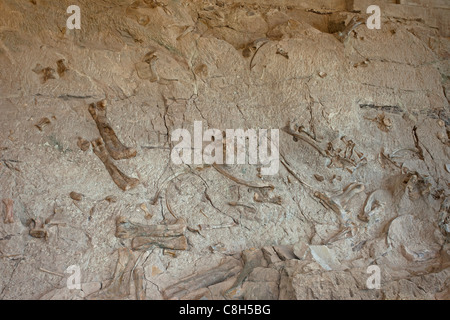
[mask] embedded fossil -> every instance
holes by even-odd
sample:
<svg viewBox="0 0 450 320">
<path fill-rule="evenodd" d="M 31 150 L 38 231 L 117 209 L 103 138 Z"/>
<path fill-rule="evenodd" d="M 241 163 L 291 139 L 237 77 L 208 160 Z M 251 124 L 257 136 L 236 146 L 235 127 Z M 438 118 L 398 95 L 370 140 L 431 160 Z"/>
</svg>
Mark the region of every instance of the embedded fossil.
<svg viewBox="0 0 450 320">
<path fill-rule="evenodd" d="M 289 55 L 288 54 L 283 48 L 279 47 L 280 48 L 277 48 L 276 54 L 280 55 L 287 59 L 289 59 Z"/>
<path fill-rule="evenodd" d="M 244 263 L 243 269 L 242 270 L 233 284 L 224 294 L 224 297 L 228 298 L 233 296 L 239 286 L 241 286 L 244 281 L 253 270 L 253 269 L 262 265 L 262 261 L 264 261 L 263 254 L 261 250 L 252 249 L 248 249 L 243 251 L 241 255 Z"/>
<path fill-rule="evenodd" d="M 49 67 L 44 68 L 39 64 L 37 64 L 35 68 L 32 71 L 39 75 L 41 75 L 42 79 L 42 83 L 44 83 L 48 81 L 50 79 L 56 79 L 55 75 L 55 71 L 53 68 Z"/>
<path fill-rule="evenodd" d="M 94 152 L 104 164 L 111 177 L 118 187 L 122 189 L 123 191 L 127 191 L 135 187 L 139 184 L 139 180 L 135 178 L 131 178 L 127 176 L 123 173 L 115 166 L 110 157 L 103 141 L 100 137 L 99 139 L 92 141 L 93 150 Z"/>
<path fill-rule="evenodd" d="M 144 210 L 145 215 L 145 219 L 149 220 L 150 219 L 154 216 L 153 215 L 149 210 L 146 204 L 144 203 L 142 203 L 139 207 L 143 212 Z"/>
<path fill-rule="evenodd" d="M 195 27 L 193 26 L 187 26 L 183 29 L 185 30 L 177 37 L 177 40 L 180 40 L 181 39 L 188 34 L 194 31 L 195 29 Z"/>
<path fill-rule="evenodd" d="M 75 192 L 71 192 L 70 195 L 71 198 L 76 201 L 81 201 L 83 197 L 83 195 L 79 193 Z"/>
<path fill-rule="evenodd" d="M 357 194 L 364 191 L 366 187 L 362 184 L 358 183 L 352 183 L 343 189 L 343 192 L 339 195 L 335 197 L 334 198 L 335 202 L 339 204 L 340 206 L 345 207 L 346 207 L 349 201 Z"/>
<path fill-rule="evenodd" d="M 323 205 L 338 214 L 341 219 L 345 222 L 348 220 L 347 207 L 348 202 L 357 194 L 365 190 L 365 188 L 363 184 L 356 183 L 352 183 L 343 189 L 342 193 L 334 197 L 330 197 L 320 192 L 316 191 L 313 195 L 318 198 Z"/>
<path fill-rule="evenodd" d="M 183 279 L 179 282 L 166 288 L 163 292 L 163 297 L 166 299 L 180 299 L 192 292 L 201 288 L 206 288 L 210 286 L 224 281 L 229 278 L 234 276 L 242 269 L 238 260 L 230 258 L 215 268 L 195 274 Z"/>
<path fill-rule="evenodd" d="M 231 223 L 219 225 L 200 224 L 198 226 L 200 231 L 207 230 L 221 229 L 226 228 L 231 228 L 237 225 L 237 224 L 233 222 Z"/>
<path fill-rule="evenodd" d="M 110 124 L 107 118 L 106 102 L 107 101 L 103 100 L 96 103 L 89 104 L 89 111 L 94 120 L 95 121 L 101 136 L 108 152 L 114 160 L 127 159 L 131 158 L 136 156 L 137 152 L 135 148 L 129 148 L 125 146 L 120 142 Z"/>
<path fill-rule="evenodd" d="M 443 234 L 447 236 L 447 238 L 450 238 L 450 198 L 446 197 L 448 198 L 445 198 L 441 206 L 440 213 L 439 225 Z"/>
<path fill-rule="evenodd" d="M 132 240 L 132 250 L 148 250 L 152 248 L 157 247 L 165 249 L 180 250 L 186 250 L 188 245 L 187 244 L 187 240 L 184 235 L 183 236 L 169 237 L 158 237 L 154 236 L 146 237 L 137 237 Z"/>
<path fill-rule="evenodd" d="M 251 213 L 255 213 L 257 212 L 256 208 L 255 208 L 244 203 L 236 202 L 228 202 L 228 206 L 229 205 L 233 207 L 242 207 L 251 212 Z"/>
<path fill-rule="evenodd" d="M 375 118 L 364 118 L 370 121 L 376 122 L 379 129 L 384 132 L 389 132 L 392 126 L 392 120 L 385 115 L 384 112 L 380 114 Z"/>
<path fill-rule="evenodd" d="M 301 140 L 307 143 L 317 150 L 322 156 L 327 157 L 327 155 L 325 151 L 318 145 L 316 141 L 315 141 L 303 131 L 301 127 L 300 127 L 298 132 L 295 131 L 288 125 L 284 127 L 281 130 L 287 133 L 292 136 L 293 136 L 295 142 L 296 141 Z"/>
<path fill-rule="evenodd" d="M 336 35 L 339 41 L 344 42 L 353 30 L 354 30 L 360 25 L 364 23 L 365 23 L 363 19 L 356 16 L 351 19 L 351 20 L 348 24 L 343 31 L 338 32 L 338 34 Z"/>
<path fill-rule="evenodd" d="M 104 200 L 110 203 L 116 203 L 117 201 L 117 197 L 113 196 L 107 196 Z"/>
<path fill-rule="evenodd" d="M 63 59 L 61 59 L 57 61 L 57 71 L 59 76 L 62 77 L 68 69 L 65 64 L 65 60 Z"/>
<path fill-rule="evenodd" d="M 31 219 L 30 224 L 30 230 L 29 232 L 30 236 L 34 237 L 35 238 L 44 238 L 46 241 L 48 238 L 48 232 L 49 231 L 45 230 L 44 223 L 41 223 L 40 220 L 36 219 Z"/>
<path fill-rule="evenodd" d="M 136 267 L 133 271 L 133 277 L 135 288 L 136 300 L 145 300 L 145 286 L 144 275 L 144 271 L 142 267 Z"/>
<path fill-rule="evenodd" d="M 48 118 L 44 117 L 46 118 L 42 118 L 35 126 L 41 131 L 42 131 L 44 127 L 50 124 L 51 122 Z"/>
<path fill-rule="evenodd" d="M 277 196 L 269 197 L 266 195 L 256 192 L 253 198 L 255 202 L 264 203 L 271 203 L 279 205 L 283 204 L 282 203 L 282 198 L 281 196 Z"/>
<path fill-rule="evenodd" d="M 132 250 L 144 250 L 156 246 L 162 248 L 177 250 L 187 250 L 187 241 L 184 235 L 186 229 L 186 225 L 183 221 L 179 221 L 177 224 L 169 225 L 151 225 L 149 226 L 137 224 L 127 221 L 123 217 L 119 217 L 116 222 L 116 237 L 124 239 L 132 238 Z"/>
<path fill-rule="evenodd" d="M 121 248 L 117 250 L 118 254 L 117 264 L 116 265 L 113 278 L 109 284 L 105 288 L 91 296 L 87 297 L 92 300 L 101 299 L 117 299 L 125 297 L 130 294 L 130 282 L 132 274 L 133 269 L 135 266 L 136 258 L 131 250 L 127 248 Z"/>
<path fill-rule="evenodd" d="M 252 53 L 256 53 L 257 50 L 263 45 L 269 41 L 267 38 L 259 38 L 249 43 L 244 47 L 243 52 L 242 51 L 243 56 L 247 58 L 251 56 Z"/>
<path fill-rule="evenodd" d="M 151 204 L 154 205 L 156 204 L 162 191 L 171 181 L 179 176 L 180 176 L 188 173 L 192 171 L 182 170 L 184 171 L 180 171 L 172 175 L 163 181 L 163 182 L 156 192 L 152 200 Z"/>
<path fill-rule="evenodd" d="M 146 236 L 165 237 L 170 237 L 179 236 L 185 233 L 185 224 L 182 223 L 170 225 L 144 225 L 133 223 L 124 219 L 123 217 L 119 217 L 116 221 L 116 237 L 124 239 L 128 239 L 136 237 Z"/>
<path fill-rule="evenodd" d="M 365 205 L 363 211 L 358 217 L 361 221 L 368 222 L 369 220 L 372 216 L 376 216 L 382 212 L 383 211 L 386 204 L 380 200 L 378 198 L 382 191 L 381 190 L 377 190 L 373 192 L 367 197 Z"/>
<path fill-rule="evenodd" d="M 129 0 L 81 1 L 82 31 L 65 28 L 65 7 L 56 1 L 28 0 L 24 1 L 0 1 L 0 95 L 2 134 L 0 149 L 0 299 L 34 299 L 51 289 L 50 299 L 84 298 L 108 287 L 110 298 L 139 299 L 181 298 L 186 299 L 428 299 L 449 297 L 450 213 L 449 209 L 450 137 L 448 55 L 449 31 L 446 27 L 444 1 L 381 0 L 383 28 L 373 31 L 362 24 L 344 36 L 344 44 L 335 38 L 355 15 L 364 18 L 367 1 L 254 0 L 250 1 Z M 191 131 L 194 121 L 201 121 L 206 129 L 190 135 L 191 149 L 185 148 L 180 157 L 210 145 L 203 155 L 216 156 L 214 128 L 234 129 L 234 158 L 245 150 L 245 164 L 236 161 L 214 169 L 204 161 L 178 164 L 171 157 L 177 129 Z M 107 170 L 93 154 L 91 142 L 101 136 L 87 106 L 106 98 L 108 123 L 122 144 L 137 149 L 137 157 L 116 162 L 101 138 L 109 162 L 118 167 Z M 262 175 L 263 153 L 250 162 L 252 131 L 280 129 L 289 122 L 289 133 L 281 133 L 279 170 L 273 176 Z M 129 238 L 115 238 L 116 217 L 123 215 L 131 226 L 143 224 L 151 236 L 128 233 Z M 81 290 L 68 290 L 63 272 L 70 264 L 81 267 Z M 263 252 L 265 261 L 252 270 L 242 251 L 253 247 Z M 128 182 L 117 169 L 140 182 L 133 190 L 124 193 L 109 177 L 112 170 L 123 185 Z M 380 290 L 368 289 L 368 265 L 379 265 L 381 273 Z M 4 224 L 5 198 L 13 199 L 14 224 Z M 263 133 L 258 142 L 266 156 L 274 154 Z M 178 234 L 176 217 L 186 218 L 186 230 Z M 291 247 L 297 258 L 291 259 L 279 246 Z M 41 132 L 35 125 L 45 116 L 51 123 L 42 123 Z M 39 75 L 31 71 L 39 61 L 42 65 Z M 219 266 L 230 259 L 231 268 Z M 244 128 L 241 140 L 236 128 Z M 51 206 L 61 210 L 52 216 Z M 397 219 L 410 214 L 416 219 Z M 183 281 L 193 274 L 192 283 Z"/>
<path fill-rule="evenodd" d="M 3 199 L 3 202 L 5 206 L 5 211 L 4 222 L 5 224 L 14 223 L 13 208 L 13 203 L 14 203 L 12 199 Z"/>
<path fill-rule="evenodd" d="M 227 178 L 239 184 L 245 185 L 245 186 L 253 188 L 265 188 L 274 189 L 274 186 L 270 184 L 263 184 L 258 182 L 246 181 L 236 177 L 232 175 L 225 169 L 221 166 L 216 164 L 211 165 L 220 173 L 226 177 Z"/>
<path fill-rule="evenodd" d="M 148 80 L 151 82 L 156 82 L 160 80 L 155 65 L 159 58 L 158 57 L 153 51 L 151 51 L 145 55 L 142 61 L 135 64 L 136 71 L 139 77 L 140 78 L 144 80 Z"/>
<path fill-rule="evenodd" d="M 90 142 L 80 137 L 78 137 L 77 145 L 83 152 L 88 150 L 90 147 Z"/>
</svg>

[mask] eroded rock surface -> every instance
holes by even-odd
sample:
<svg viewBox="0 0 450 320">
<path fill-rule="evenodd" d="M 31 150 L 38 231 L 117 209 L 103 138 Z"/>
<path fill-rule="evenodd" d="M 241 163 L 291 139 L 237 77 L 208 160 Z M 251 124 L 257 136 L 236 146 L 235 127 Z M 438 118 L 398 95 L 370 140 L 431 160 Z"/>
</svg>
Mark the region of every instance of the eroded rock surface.
<svg viewBox="0 0 450 320">
<path fill-rule="evenodd" d="M 77 1 L 82 15 L 81 30 L 66 29 L 68 1 L 25 1 L 0 0 L 0 194 L 3 206 L 0 227 L 0 299 L 449 299 L 450 275 L 449 220 L 450 73 L 449 6 L 445 1 L 378 1 L 382 10 L 382 28 L 371 30 L 365 25 L 368 1 L 252 0 L 233 1 L 135 0 Z M 183 127 L 193 132 L 194 121 L 202 121 L 203 129 L 279 129 L 280 169 L 276 175 L 263 176 L 256 165 L 198 166 L 176 165 L 170 159 L 172 131 Z M 147 233 L 141 245 L 129 237 L 116 237 L 117 219 Z M 108 118 L 96 124 L 89 111 L 89 105 L 104 100 L 108 105 Z M 67 289 L 68 267 L 79 266 L 82 289 Z M 380 289 L 368 289 L 368 266 L 380 267 Z M 99 127 L 109 149 L 120 153 L 113 158 L 100 138 Z M 175 228 L 177 233 L 166 239 L 165 231 Z M 75 190 L 81 197 L 69 196 Z M 97 141 L 91 149 L 88 141 Z"/>
</svg>

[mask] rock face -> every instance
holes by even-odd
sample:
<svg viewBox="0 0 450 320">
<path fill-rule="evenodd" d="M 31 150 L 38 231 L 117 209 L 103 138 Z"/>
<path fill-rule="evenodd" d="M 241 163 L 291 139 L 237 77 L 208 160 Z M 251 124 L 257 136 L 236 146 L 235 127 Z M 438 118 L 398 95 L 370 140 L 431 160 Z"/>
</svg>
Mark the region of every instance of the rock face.
<svg viewBox="0 0 450 320">
<path fill-rule="evenodd" d="M 0 299 L 450 299 L 450 207 L 449 203 L 450 159 L 450 50 L 449 5 L 447 1 L 244 0 L 240 1 L 135 0 L 76 1 L 81 11 L 81 29 L 69 29 L 65 21 L 72 15 L 66 11 L 73 1 L 26 0 L 0 0 L 0 206 Z M 175 164 L 171 155 L 176 142 L 170 139 L 175 130 L 184 128 L 193 134 L 195 121 L 201 121 L 203 130 L 256 129 L 279 130 L 279 170 L 273 175 L 260 174 L 264 165 L 242 164 Z M 368 29 L 366 7 L 377 2 L 381 9 L 381 29 Z M 133 237 L 118 236 L 124 225 Z M 92 118 L 89 106 L 103 107 Z M 66 284 L 79 281 L 75 290 Z M 136 239 L 144 239 L 144 245 L 136 245 Z"/>
</svg>

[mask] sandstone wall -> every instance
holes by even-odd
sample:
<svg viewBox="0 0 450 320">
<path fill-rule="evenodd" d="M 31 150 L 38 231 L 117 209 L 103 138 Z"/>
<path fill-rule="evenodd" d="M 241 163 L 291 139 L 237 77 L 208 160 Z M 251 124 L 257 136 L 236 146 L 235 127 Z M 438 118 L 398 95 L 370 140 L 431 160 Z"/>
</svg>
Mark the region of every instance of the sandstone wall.
<svg viewBox="0 0 450 320">
<path fill-rule="evenodd" d="M 370 1 L 300 1 L 296 0 L 258 1 L 106 0 L 102 1 L 0 0 L 0 197 L 2 201 L 0 228 L 0 299 L 164 298 L 257 299 L 449 299 L 450 165 L 449 2 L 444 0 Z M 202 121 L 203 129 L 279 129 L 280 167 L 276 175 L 263 176 L 256 165 L 175 165 L 170 159 L 172 131 L 183 128 L 193 132 L 194 121 Z M 381 30 L 367 29 L 365 7 L 378 3 L 382 10 Z M 67 7 L 76 3 L 81 9 L 81 30 L 66 29 Z M 83 290 L 68 290 L 66 269 L 71 266 L 79 267 Z M 380 289 L 367 289 L 368 266 L 379 266 L 381 280 Z M 125 159 L 111 160 L 112 149 L 104 149 L 99 130 L 105 130 L 101 136 Z M 102 114 L 105 98 L 109 125 Z M 116 143 L 112 130 L 125 147 Z"/>
</svg>

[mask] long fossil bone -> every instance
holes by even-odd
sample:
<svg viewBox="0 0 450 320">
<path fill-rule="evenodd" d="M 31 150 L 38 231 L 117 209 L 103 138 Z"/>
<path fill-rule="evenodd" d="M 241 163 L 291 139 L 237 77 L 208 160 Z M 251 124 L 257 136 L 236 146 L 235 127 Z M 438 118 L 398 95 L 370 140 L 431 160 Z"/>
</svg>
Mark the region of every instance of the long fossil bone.
<svg viewBox="0 0 450 320">
<path fill-rule="evenodd" d="M 105 142 L 106 148 L 108 152 L 114 160 L 126 159 L 130 158 L 135 157 L 137 153 L 136 149 L 127 147 L 122 144 L 117 137 L 109 122 L 107 118 L 106 102 L 107 101 L 103 100 L 96 103 L 89 104 L 89 111 L 94 120 L 95 121 L 101 136 Z"/>
<path fill-rule="evenodd" d="M 153 225 L 147 226 L 134 223 L 127 221 L 122 217 L 119 217 L 116 222 L 116 237 L 124 239 L 132 238 L 132 250 L 146 250 L 152 247 L 158 247 L 166 249 L 181 250 L 187 250 L 187 240 L 184 235 L 186 228 L 186 224 L 182 222 L 171 225 Z"/>
<path fill-rule="evenodd" d="M 104 164 L 111 177 L 118 187 L 125 191 L 127 191 L 135 187 L 139 184 L 139 180 L 135 178 L 131 178 L 127 176 L 118 169 L 112 161 L 105 147 L 104 141 L 100 138 L 92 141 L 93 150 L 94 152 Z"/>
</svg>

